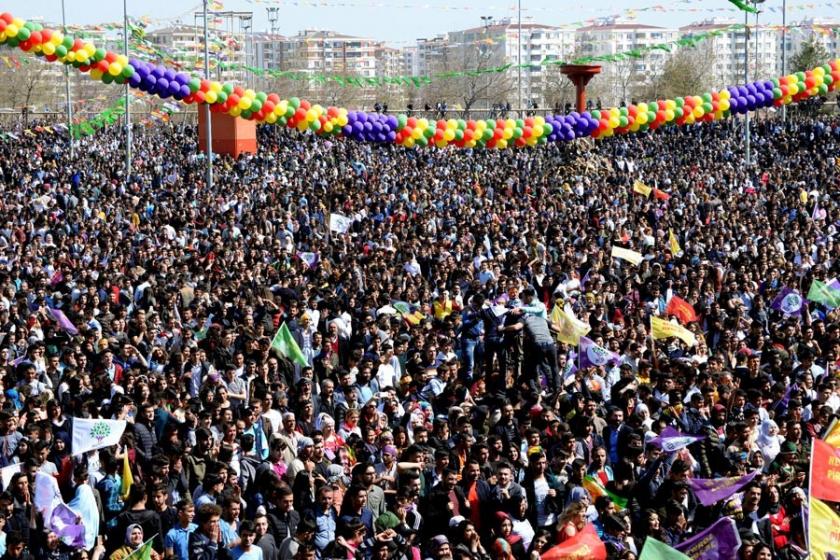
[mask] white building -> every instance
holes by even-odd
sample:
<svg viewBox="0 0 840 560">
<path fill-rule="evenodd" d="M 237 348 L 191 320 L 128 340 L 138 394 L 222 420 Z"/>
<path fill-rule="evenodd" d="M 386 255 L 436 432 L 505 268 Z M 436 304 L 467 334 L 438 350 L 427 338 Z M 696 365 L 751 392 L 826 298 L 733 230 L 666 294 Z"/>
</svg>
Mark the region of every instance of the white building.
<svg viewBox="0 0 840 560">
<path fill-rule="evenodd" d="M 824 48 L 829 56 L 829 60 L 840 57 L 840 23 L 833 20 L 817 19 L 813 18 L 791 23 L 788 27 L 785 39 L 786 46 L 787 68 L 788 72 L 792 72 L 790 62 L 791 58 L 799 52 L 804 44 L 813 40 Z M 778 74 L 782 75 L 781 57 L 778 66 Z M 780 49 L 782 42 L 781 32 L 778 32 Z"/>
</svg>

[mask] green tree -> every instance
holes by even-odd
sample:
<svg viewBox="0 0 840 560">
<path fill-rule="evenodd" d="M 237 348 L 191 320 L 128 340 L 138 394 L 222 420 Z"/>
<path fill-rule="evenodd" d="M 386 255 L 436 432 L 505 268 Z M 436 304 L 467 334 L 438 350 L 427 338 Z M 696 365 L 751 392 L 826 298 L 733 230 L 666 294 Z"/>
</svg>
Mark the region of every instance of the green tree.
<svg viewBox="0 0 840 560">
<path fill-rule="evenodd" d="M 824 46 L 815 39 L 813 36 L 809 41 L 802 43 L 798 52 L 790 60 L 792 72 L 804 71 L 825 63 L 829 59 L 829 55 Z"/>
</svg>

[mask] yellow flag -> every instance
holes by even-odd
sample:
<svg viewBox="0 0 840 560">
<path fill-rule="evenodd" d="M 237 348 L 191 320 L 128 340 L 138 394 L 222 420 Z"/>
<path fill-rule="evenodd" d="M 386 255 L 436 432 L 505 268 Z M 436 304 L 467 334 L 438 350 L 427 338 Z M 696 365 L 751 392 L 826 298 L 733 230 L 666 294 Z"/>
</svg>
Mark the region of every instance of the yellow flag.
<svg viewBox="0 0 840 560">
<path fill-rule="evenodd" d="M 130 467 L 127 449 L 124 454 L 122 473 L 122 480 L 120 496 L 124 501 L 128 499 L 131 487 L 133 484 L 133 475 Z"/>
<path fill-rule="evenodd" d="M 552 322 L 558 324 L 560 331 L 557 335 L 557 340 L 561 342 L 575 346 L 579 344 L 581 336 L 586 336 L 592 328 L 586 323 L 579 320 L 572 315 L 567 313 L 557 305 L 555 305 L 550 316 Z"/>
<path fill-rule="evenodd" d="M 835 449 L 840 449 L 840 422 L 834 420 L 830 426 L 828 430 L 823 439 L 830 446 Z"/>
<path fill-rule="evenodd" d="M 652 188 L 637 180 L 633 185 L 633 189 L 634 193 L 640 194 L 646 197 L 649 197 L 652 191 Z"/>
<path fill-rule="evenodd" d="M 632 264 L 637 266 L 644 258 L 642 254 L 632 250 L 619 247 L 613 246 L 611 251 L 611 255 L 613 258 L 617 258 L 628 261 Z"/>
<path fill-rule="evenodd" d="M 677 238 L 673 232 L 673 231 L 669 229 L 669 246 L 671 253 L 675 256 L 682 251 Z"/>
<path fill-rule="evenodd" d="M 811 496 L 808 520 L 808 531 L 811 556 L 809 558 L 816 560 L 826 560 L 829 553 L 836 554 L 840 549 L 840 517 L 825 503 Z"/>
<path fill-rule="evenodd" d="M 695 336 L 692 332 L 678 324 L 653 316 L 651 316 L 651 333 L 654 340 L 666 339 L 671 337 L 675 337 L 681 340 L 690 346 L 696 345 L 697 341 Z"/>
<path fill-rule="evenodd" d="M 805 205 L 808 201 L 809 196 L 807 191 L 803 190 L 801 191 L 800 192 L 800 202 Z"/>
</svg>

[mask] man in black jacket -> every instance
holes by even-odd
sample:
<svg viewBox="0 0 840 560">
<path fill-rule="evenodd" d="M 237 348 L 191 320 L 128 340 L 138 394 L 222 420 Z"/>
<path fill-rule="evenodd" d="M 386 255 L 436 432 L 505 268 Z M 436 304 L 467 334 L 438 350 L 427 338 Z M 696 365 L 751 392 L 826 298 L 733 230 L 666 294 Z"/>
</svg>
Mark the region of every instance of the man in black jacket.
<svg viewBox="0 0 840 560">
<path fill-rule="evenodd" d="M 135 449 L 141 463 L 144 468 L 149 466 L 156 449 L 158 441 L 154 425 L 155 411 L 155 407 L 150 403 L 145 403 L 140 406 L 137 417 L 134 424 L 134 429 L 136 445 Z"/>
<path fill-rule="evenodd" d="M 227 560 L 231 557 L 229 550 L 221 546 L 221 534 L 219 524 L 221 513 L 221 508 L 214 504 L 204 504 L 198 508 L 196 515 L 197 528 L 189 536 L 189 554 L 191 560 Z"/>
</svg>

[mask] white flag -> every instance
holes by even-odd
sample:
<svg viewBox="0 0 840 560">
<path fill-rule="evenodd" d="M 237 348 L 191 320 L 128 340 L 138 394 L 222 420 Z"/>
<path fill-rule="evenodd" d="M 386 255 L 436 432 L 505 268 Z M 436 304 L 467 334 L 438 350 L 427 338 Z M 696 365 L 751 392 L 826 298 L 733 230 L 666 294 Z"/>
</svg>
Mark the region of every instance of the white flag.
<svg viewBox="0 0 840 560">
<path fill-rule="evenodd" d="M 63 504 L 62 497 L 58 486 L 57 479 L 51 475 L 41 472 L 37 472 L 35 476 L 35 485 L 33 503 L 38 512 L 42 514 L 45 519 L 50 519 L 53 511 L 59 504 Z"/>
<path fill-rule="evenodd" d="M 337 233 L 342 234 L 346 233 L 350 228 L 352 224 L 352 220 L 349 218 L 340 214 L 332 213 L 330 215 L 330 230 Z"/>
<path fill-rule="evenodd" d="M 6 490 L 11 482 L 12 477 L 17 473 L 21 471 L 22 463 L 17 463 L 0 469 L 0 479 L 2 479 L 2 490 Z"/>
<path fill-rule="evenodd" d="M 121 420 L 88 419 L 73 417 L 72 445 L 71 450 L 73 456 L 82 454 L 88 451 L 102 448 L 118 444 L 126 428 L 126 421 Z"/>
<path fill-rule="evenodd" d="M 644 259 L 643 255 L 635 251 L 615 246 L 612 247 L 611 256 L 614 258 L 625 260 L 636 266 Z"/>
</svg>

